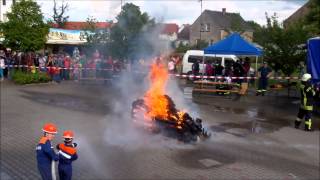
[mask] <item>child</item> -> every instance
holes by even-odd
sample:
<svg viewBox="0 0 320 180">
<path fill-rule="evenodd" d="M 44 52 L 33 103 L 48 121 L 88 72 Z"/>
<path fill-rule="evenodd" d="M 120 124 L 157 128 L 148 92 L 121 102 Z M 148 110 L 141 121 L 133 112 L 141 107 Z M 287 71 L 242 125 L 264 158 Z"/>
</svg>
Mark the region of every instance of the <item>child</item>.
<svg viewBox="0 0 320 180">
<path fill-rule="evenodd" d="M 53 79 L 55 82 L 60 83 L 61 79 L 60 74 L 61 69 L 60 71 L 60 66 L 59 68 L 57 64 L 56 66 L 52 67 Z"/>
<path fill-rule="evenodd" d="M 58 160 L 58 156 L 55 153 L 51 145 L 51 141 L 54 139 L 55 135 L 57 132 L 57 128 L 54 124 L 50 123 L 46 123 L 48 124 L 45 124 L 42 130 L 44 133 L 43 137 L 40 139 L 39 143 L 36 148 L 37 162 L 39 171 L 41 176 L 43 180 L 51 180 L 55 174 L 52 173 L 52 162 Z"/>
<path fill-rule="evenodd" d="M 59 150 L 59 163 L 58 168 L 60 180 L 71 180 L 72 176 L 72 161 L 76 160 L 78 158 L 75 147 L 78 145 L 76 143 L 72 143 L 74 136 L 73 132 L 69 130 L 68 130 L 63 133 L 64 143 L 61 143 L 57 145 L 57 149 Z"/>
</svg>

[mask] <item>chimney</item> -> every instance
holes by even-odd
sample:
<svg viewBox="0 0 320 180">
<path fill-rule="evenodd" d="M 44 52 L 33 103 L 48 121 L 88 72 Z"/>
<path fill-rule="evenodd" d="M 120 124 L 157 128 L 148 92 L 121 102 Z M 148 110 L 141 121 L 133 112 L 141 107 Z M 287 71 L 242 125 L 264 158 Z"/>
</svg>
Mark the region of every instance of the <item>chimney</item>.
<svg viewBox="0 0 320 180">
<path fill-rule="evenodd" d="M 222 14 L 225 15 L 226 13 L 226 8 L 222 8 Z"/>
</svg>

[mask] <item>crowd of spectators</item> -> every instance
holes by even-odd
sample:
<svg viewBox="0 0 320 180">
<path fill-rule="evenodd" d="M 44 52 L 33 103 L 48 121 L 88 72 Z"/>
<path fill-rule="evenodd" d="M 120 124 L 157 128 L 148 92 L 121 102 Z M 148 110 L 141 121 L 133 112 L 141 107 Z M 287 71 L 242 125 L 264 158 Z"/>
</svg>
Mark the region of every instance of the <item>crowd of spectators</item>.
<svg viewBox="0 0 320 180">
<path fill-rule="evenodd" d="M 215 62 L 207 61 L 205 62 L 204 75 L 209 76 L 221 76 L 226 77 L 226 79 L 233 77 L 251 77 L 255 77 L 255 73 L 253 68 L 251 67 L 250 60 L 247 56 L 244 61 L 242 58 L 241 58 L 235 62 L 231 61 L 227 63 L 226 61 L 225 66 L 221 66 L 221 62 L 217 61 Z M 201 62 L 197 61 L 193 63 L 192 67 L 192 71 L 193 75 L 199 75 L 200 73 L 200 63 Z M 240 79 L 234 78 L 233 82 L 240 84 L 243 80 L 244 79 Z"/>
<path fill-rule="evenodd" d="M 99 53 L 98 49 L 93 53 L 91 55 L 87 55 L 79 52 L 78 48 L 75 48 L 72 54 L 64 53 L 66 52 L 52 53 L 36 53 L 30 52 L 26 53 L 22 52 L 17 52 L 9 50 L 6 51 L 0 50 L 0 75 L 1 81 L 5 76 L 10 80 L 15 70 L 20 70 L 26 72 L 34 73 L 39 72 L 47 73 L 55 82 L 59 82 L 62 80 L 73 80 L 77 81 L 80 79 L 109 79 L 112 75 L 120 72 L 124 67 L 119 60 L 114 59 L 110 56 L 105 56 Z"/>
</svg>

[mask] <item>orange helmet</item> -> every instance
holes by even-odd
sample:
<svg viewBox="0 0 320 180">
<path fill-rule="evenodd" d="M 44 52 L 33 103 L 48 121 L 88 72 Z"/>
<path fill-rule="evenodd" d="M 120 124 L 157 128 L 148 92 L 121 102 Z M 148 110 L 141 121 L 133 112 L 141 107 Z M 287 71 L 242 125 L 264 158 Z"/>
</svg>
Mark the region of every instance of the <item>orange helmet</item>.
<svg viewBox="0 0 320 180">
<path fill-rule="evenodd" d="M 42 131 L 47 132 L 45 133 L 56 134 L 57 132 L 57 128 L 55 124 L 51 123 L 46 123 L 43 127 Z"/>
<path fill-rule="evenodd" d="M 73 131 L 69 130 L 67 130 L 63 132 L 63 138 L 74 138 L 74 134 Z"/>
</svg>

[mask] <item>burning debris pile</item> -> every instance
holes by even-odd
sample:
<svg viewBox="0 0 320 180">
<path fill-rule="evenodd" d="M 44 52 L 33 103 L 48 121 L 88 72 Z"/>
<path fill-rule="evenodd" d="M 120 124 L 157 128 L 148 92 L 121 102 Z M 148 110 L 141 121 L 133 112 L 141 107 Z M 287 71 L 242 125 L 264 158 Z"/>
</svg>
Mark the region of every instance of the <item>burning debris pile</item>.
<svg viewBox="0 0 320 180">
<path fill-rule="evenodd" d="M 177 110 L 173 101 L 169 96 L 165 94 L 165 87 L 168 77 L 168 73 L 166 69 L 162 64 L 158 63 L 154 63 L 151 68 L 149 76 L 151 83 L 150 89 L 146 93 L 143 98 L 135 100 L 132 104 L 132 117 L 135 124 L 156 133 L 160 132 L 167 136 L 174 137 L 182 141 L 186 142 L 197 141 L 198 137 L 203 138 L 207 138 L 211 136 L 203 129 L 202 124 L 202 120 L 198 118 L 194 119 L 186 112 Z"/>
</svg>

